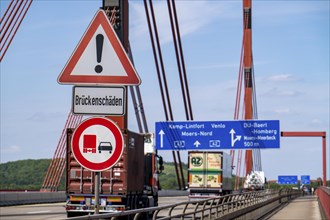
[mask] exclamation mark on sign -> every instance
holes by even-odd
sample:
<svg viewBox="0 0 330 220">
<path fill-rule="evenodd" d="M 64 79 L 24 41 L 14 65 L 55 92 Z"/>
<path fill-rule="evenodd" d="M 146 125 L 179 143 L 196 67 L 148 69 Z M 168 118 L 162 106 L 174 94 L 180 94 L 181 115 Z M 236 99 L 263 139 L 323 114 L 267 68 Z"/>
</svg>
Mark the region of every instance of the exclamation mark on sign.
<svg viewBox="0 0 330 220">
<path fill-rule="evenodd" d="M 101 62 L 102 56 L 103 45 L 104 37 L 102 34 L 98 34 L 96 37 L 96 46 L 97 62 L 99 63 Z M 97 73 L 101 73 L 103 69 L 104 68 L 100 65 L 96 65 L 95 68 L 95 72 Z"/>
</svg>

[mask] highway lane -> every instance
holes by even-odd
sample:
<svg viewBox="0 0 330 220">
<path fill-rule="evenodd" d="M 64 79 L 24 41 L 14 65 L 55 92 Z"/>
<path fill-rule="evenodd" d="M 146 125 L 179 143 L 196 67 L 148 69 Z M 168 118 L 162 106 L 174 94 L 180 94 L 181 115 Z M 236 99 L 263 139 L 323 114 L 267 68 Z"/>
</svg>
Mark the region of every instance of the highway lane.
<svg viewBox="0 0 330 220">
<path fill-rule="evenodd" d="M 47 220 L 64 219 L 66 218 L 65 207 L 64 209 L 65 203 L 50 203 L 48 204 L 44 204 L 24 205 L 16 206 L 0 207 L 0 219 L 3 220 L 15 220 L 19 219 L 38 220 Z"/>
<path fill-rule="evenodd" d="M 66 219 L 65 203 L 47 203 L 49 204 L 44 204 L 24 205 L 16 206 L 0 207 L 0 220 L 15 220 L 19 219 L 36 220 L 53 220 Z M 177 197 L 159 197 L 159 206 L 166 205 L 183 202 L 184 201 L 188 201 L 188 196 L 179 196 Z"/>
</svg>

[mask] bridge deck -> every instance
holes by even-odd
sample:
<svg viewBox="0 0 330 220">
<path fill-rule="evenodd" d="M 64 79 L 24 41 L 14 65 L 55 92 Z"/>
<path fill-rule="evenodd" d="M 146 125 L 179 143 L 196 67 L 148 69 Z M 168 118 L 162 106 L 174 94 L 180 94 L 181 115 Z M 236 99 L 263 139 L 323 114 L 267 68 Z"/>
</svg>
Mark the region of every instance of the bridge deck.
<svg viewBox="0 0 330 220">
<path fill-rule="evenodd" d="M 312 219 L 318 220 L 322 219 L 319 205 L 316 196 L 305 196 L 303 197 L 299 197 L 292 201 L 286 206 L 277 213 L 270 218 L 271 220 L 292 219 L 298 220 L 299 219 L 304 219 L 314 220 Z"/>
</svg>

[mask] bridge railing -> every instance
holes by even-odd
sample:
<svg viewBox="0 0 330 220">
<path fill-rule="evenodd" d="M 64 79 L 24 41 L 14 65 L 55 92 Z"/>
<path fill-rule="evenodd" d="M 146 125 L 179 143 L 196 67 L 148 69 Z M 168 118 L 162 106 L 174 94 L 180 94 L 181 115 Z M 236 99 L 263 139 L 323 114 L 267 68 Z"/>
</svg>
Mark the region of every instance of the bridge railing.
<svg viewBox="0 0 330 220">
<path fill-rule="evenodd" d="M 300 195 L 300 192 L 289 189 L 277 191 L 270 190 L 228 195 L 220 197 L 194 201 L 190 201 L 157 207 L 141 209 L 105 214 L 99 214 L 86 216 L 82 216 L 75 218 L 69 218 L 72 219 L 108 219 L 115 220 L 125 216 L 131 216 L 131 218 L 135 220 L 142 219 L 159 219 L 163 220 L 172 219 L 182 219 L 186 218 L 193 219 L 232 219 L 253 212 L 255 216 L 261 216 L 273 209 L 277 208 L 282 203 L 286 202 Z M 259 208 L 263 211 L 258 212 Z M 262 208 L 267 206 L 267 209 Z"/>
<path fill-rule="evenodd" d="M 318 198 L 321 208 L 322 206 L 323 213 L 321 213 L 325 215 L 326 219 L 330 219 L 330 188 L 328 187 L 321 186 L 316 189 L 316 194 Z"/>
</svg>

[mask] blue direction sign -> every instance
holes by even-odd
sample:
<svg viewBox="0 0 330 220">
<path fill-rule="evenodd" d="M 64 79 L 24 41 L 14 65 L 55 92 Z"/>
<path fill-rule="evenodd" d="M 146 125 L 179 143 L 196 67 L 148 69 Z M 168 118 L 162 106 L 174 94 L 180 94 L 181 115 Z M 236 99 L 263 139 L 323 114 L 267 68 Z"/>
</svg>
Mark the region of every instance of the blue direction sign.
<svg viewBox="0 0 330 220">
<path fill-rule="evenodd" d="M 310 183 L 310 176 L 308 175 L 301 175 L 301 184 L 309 185 Z"/>
<path fill-rule="evenodd" d="M 298 176 L 278 176 L 278 184 L 298 184 Z"/>
<path fill-rule="evenodd" d="M 280 139 L 279 120 L 248 120 L 240 121 L 236 120 L 234 121 L 196 121 L 174 122 L 156 122 L 156 149 L 161 150 L 193 150 L 206 149 L 210 150 L 221 149 L 249 149 L 280 148 Z"/>
</svg>

